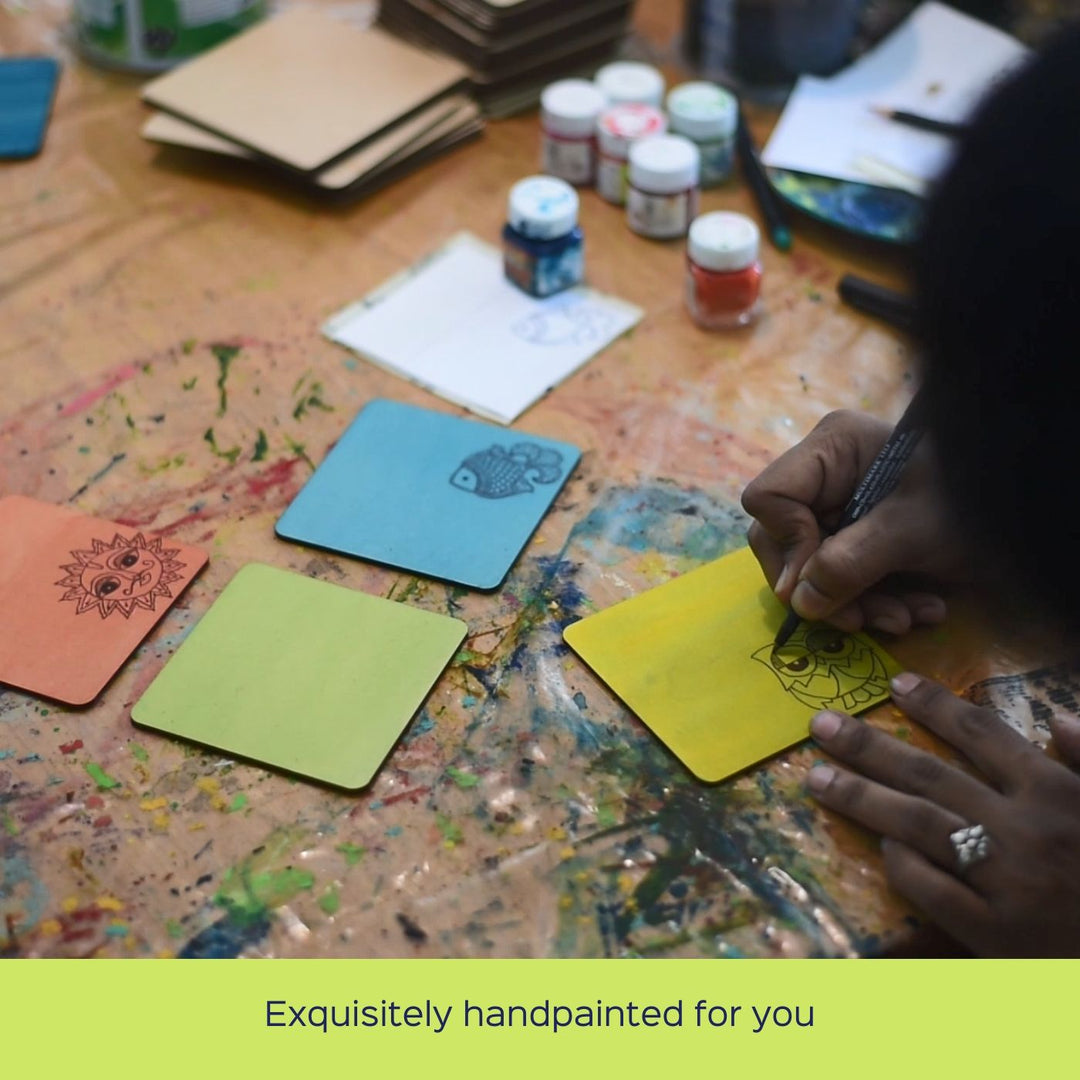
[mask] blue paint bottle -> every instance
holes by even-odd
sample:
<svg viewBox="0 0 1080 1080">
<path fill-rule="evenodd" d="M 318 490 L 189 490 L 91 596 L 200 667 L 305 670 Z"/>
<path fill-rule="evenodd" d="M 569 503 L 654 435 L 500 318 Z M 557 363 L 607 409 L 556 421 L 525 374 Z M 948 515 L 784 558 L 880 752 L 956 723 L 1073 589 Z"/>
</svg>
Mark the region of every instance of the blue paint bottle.
<svg viewBox="0 0 1080 1080">
<path fill-rule="evenodd" d="M 582 283 L 584 276 L 584 239 L 582 230 L 577 224 L 579 201 L 576 191 L 565 181 L 549 176 L 531 176 L 519 182 L 511 189 L 508 202 L 508 220 L 503 230 L 504 266 L 506 277 L 532 296 L 543 298 Z"/>
</svg>

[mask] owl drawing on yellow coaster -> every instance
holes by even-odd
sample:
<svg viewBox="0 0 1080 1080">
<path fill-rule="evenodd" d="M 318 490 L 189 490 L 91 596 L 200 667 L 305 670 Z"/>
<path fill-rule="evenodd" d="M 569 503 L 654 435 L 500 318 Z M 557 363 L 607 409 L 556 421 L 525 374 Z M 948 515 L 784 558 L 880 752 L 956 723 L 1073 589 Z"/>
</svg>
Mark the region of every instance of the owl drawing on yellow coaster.
<svg viewBox="0 0 1080 1080">
<path fill-rule="evenodd" d="M 768 644 L 751 655 L 772 670 L 786 691 L 799 701 L 815 710 L 832 709 L 854 713 L 889 694 L 889 675 L 882 660 L 868 641 L 827 626 L 803 624 L 779 650 Z"/>
</svg>

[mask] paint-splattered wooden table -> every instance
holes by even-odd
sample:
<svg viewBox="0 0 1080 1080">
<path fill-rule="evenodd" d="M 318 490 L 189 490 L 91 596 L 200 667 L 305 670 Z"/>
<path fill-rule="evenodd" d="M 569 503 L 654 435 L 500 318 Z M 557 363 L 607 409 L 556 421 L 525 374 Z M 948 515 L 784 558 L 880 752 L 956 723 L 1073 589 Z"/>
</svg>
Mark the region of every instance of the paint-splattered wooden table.
<svg viewBox="0 0 1080 1080">
<path fill-rule="evenodd" d="M 855 406 L 896 417 L 908 395 L 909 357 L 897 337 L 838 305 L 834 283 L 847 270 L 891 276 L 881 257 L 803 230 L 790 257 L 765 250 L 767 312 L 749 333 L 711 336 L 693 328 L 682 307 L 682 249 L 634 238 L 615 209 L 584 195 L 590 282 L 647 310 L 645 322 L 531 410 L 518 427 L 582 444 L 585 460 L 500 591 L 480 595 L 274 540 L 273 522 L 362 404 L 378 396 L 449 407 L 329 344 L 317 330 L 322 320 L 464 228 L 493 239 L 509 184 L 535 167 L 538 127 L 533 116 L 492 124 L 483 139 L 350 209 L 310 204 L 242 168 L 159 151 L 139 139 L 138 79 L 92 69 L 69 55 L 60 37 L 62 5 L 0 12 L 0 49 L 64 54 L 65 70 L 44 154 L 0 170 L 0 364 L 0 486 L 209 548 L 211 564 L 91 708 L 72 711 L 16 692 L 0 691 L 0 952 L 16 955 L 366 955 L 513 956 L 873 954 L 903 936 L 910 915 L 885 889 L 873 840 L 812 807 L 801 786 L 814 752 L 803 746 L 716 788 L 695 783 L 560 642 L 567 621 L 687 570 L 745 542 L 738 496 L 746 481 L 832 407 Z M 256 560 L 468 619 L 470 637 L 370 789 L 357 797 L 338 793 L 132 729 L 130 707 L 234 573 Z M 965 633 L 915 635 L 894 649 L 903 661 L 965 684 L 989 669 Z M 645 47 L 670 60 L 677 5 L 643 1 L 637 16 Z M 745 189 L 709 193 L 704 206 L 752 210 Z M 872 720 L 895 729 L 887 709 Z"/>
</svg>

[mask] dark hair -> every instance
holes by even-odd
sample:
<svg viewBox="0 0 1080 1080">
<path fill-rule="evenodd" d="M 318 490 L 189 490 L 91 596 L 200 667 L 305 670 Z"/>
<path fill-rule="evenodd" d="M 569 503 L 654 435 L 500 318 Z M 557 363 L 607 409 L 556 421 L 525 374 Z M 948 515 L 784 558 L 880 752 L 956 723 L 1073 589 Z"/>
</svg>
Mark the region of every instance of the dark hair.
<svg viewBox="0 0 1080 1080">
<path fill-rule="evenodd" d="M 1080 569 L 1074 560 L 1080 543 L 1080 141 L 1080 27 L 1072 27 L 992 95 L 981 108 L 931 201 L 916 267 L 916 290 L 928 424 L 937 446 L 946 488 L 974 552 L 996 567 L 1046 613 L 1080 630 Z"/>
</svg>

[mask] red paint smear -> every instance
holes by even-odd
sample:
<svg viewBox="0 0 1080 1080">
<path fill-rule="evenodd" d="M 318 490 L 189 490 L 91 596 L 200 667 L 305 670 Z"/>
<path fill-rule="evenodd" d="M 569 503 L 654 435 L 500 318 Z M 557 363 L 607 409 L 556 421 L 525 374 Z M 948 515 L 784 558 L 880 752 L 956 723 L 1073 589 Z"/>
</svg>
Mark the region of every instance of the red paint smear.
<svg viewBox="0 0 1080 1080">
<path fill-rule="evenodd" d="M 96 809 L 104 807 L 104 801 L 100 796 L 92 795 L 87 800 L 86 804 L 88 808 Z"/>
<path fill-rule="evenodd" d="M 428 794 L 431 790 L 431 786 L 423 786 L 388 797 L 383 800 L 383 805 L 388 806 L 407 798 L 412 799 L 415 805 L 415 799 L 420 796 Z"/>
<path fill-rule="evenodd" d="M 103 917 L 104 913 L 102 910 L 96 907 L 89 907 L 72 911 L 68 917 L 71 921 L 80 922 L 97 922 Z"/>
<path fill-rule="evenodd" d="M 89 938 L 94 936 L 94 930 L 90 927 L 77 930 L 66 931 L 61 938 L 62 942 L 66 943 Z"/>
<path fill-rule="evenodd" d="M 59 745 L 59 748 L 63 754 L 68 754 L 72 753 L 84 747 L 82 740 L 77 739 L 69 743 Z"/>
<path fill-rule="evenodd" d="M 190 513 L 165 526 L 154 529 L 155 534 L 163 536 L 167 536 L 172 534 L 187 524 L 204 520 L 208 517 L 209 512 L 205 509 Z"/>
<path fill-rule="evenodd" d="M 298 456 L 290 459 L 282 459 L 260 474 L 247 480 L 246 484 L 248 493 L 257 498 L 263 498 L 268 491 L 275 487 L 283 487 L 291 482 L 294 469 L 301 460 Z"/>
<path fill-rule="evenodd" d="M 64 418 L 80 413 L 92 405 L 124 382 L 134 377 L 138 371 L 138 366 L 129 363 L 120 367 L 99 386 L 81 394 L 62 409 L 58 415 Z"/>
<path fill-rule="evenodd" d="M 94 828 L 105 828 L 112 824 L 112 818 L 108 815 L 104 815 L 94 820 L 93 825 Z"/>
</svg>

